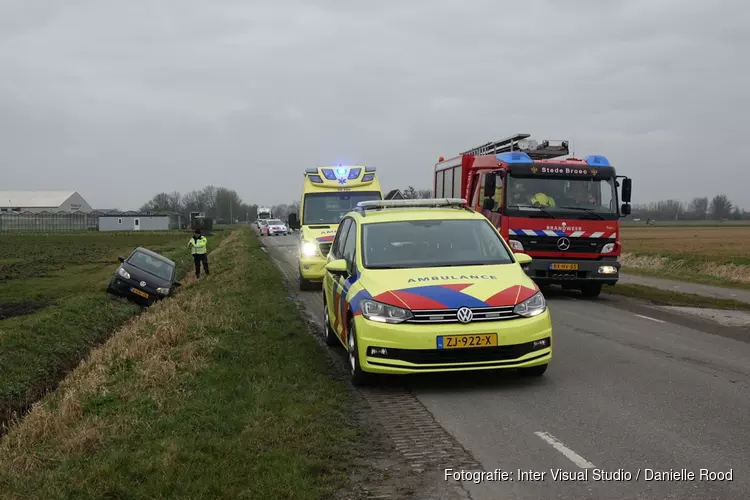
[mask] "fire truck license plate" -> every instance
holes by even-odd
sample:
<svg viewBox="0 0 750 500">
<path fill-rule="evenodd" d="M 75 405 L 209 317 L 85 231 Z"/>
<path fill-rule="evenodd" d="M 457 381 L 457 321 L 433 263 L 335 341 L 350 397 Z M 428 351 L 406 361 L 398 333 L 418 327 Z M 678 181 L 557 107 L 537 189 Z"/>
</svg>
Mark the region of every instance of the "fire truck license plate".
<svg viewBox="0 0 750 500">
<path fill-rule="evenodd" d="M 552 263 L 554 264 L 550 264 L 550 269 L 553 270 L 567 270 L 574 271 L 578 270 L 578 264 L 558 263 Z"/>
</svg>

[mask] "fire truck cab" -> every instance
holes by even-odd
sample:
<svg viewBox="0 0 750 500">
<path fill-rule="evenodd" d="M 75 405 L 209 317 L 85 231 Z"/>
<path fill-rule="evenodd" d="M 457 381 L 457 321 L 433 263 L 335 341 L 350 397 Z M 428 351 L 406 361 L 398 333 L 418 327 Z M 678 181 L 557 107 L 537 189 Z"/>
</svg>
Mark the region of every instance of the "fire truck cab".
<svg viewBox="0 0 750 500">
<path fill-rule="evenodd" d="M 630 214 L 631 179 L 618 175 L 606 156 L 592 155 L 582 159 L 569 157 L 568 141 L 538 142 L 530 139 L 530 134 L 517 134 L 510 137 L 474 148 L 447 160 L 441 157 L 435 167 L 433 190 L 436 198 L 464 198 L 474 210 L 485 215 L 498 229 L 515 253 L 525 253 L 533 259 L 526 267 L 526 273 L 539 285 L 558 284 L 566 288 L 577 288 L 586 296 L 598 296 L 603 285 L 614 285 L 619 279 L 621 244 L 619 238 L 619 219 Z"/>
</svg>

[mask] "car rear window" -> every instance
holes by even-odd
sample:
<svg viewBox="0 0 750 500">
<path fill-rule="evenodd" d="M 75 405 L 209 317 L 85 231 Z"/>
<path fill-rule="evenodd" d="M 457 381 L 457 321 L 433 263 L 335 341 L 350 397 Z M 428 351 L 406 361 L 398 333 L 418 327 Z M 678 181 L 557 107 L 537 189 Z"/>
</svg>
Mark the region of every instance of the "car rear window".
<svg viewBox="0 0 750 500">
<path fill-rule="evenodd" d="M 489 221 L 483 220 L 449 220 L 401 221 L 363 224 L 363 263 L 366 268 L 409 268 L 507 264 L 513 262 L 510 253 Z"/>
</svg>

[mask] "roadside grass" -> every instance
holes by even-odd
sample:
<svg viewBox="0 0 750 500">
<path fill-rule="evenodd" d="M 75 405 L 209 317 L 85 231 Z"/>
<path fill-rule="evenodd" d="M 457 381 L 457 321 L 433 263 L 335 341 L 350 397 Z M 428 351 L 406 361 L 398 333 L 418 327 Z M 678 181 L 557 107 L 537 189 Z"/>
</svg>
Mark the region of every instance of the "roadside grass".
<svg viewBox="0 0 750 500">
<path fill-rule="evenodd" d="M 125 256 L 138 245 L 149 248 L 175 259 L 181 277 L 191 264 L 185 246 L 190 234 L 180 231 L 165 232 L 9 234 L 4 236 L 6 244 L 0 247 L 0 280 L 5 280 L 0 287 L 0 347 L 0 435 L 4 423 L 22 414 L 30 404 L 55 387 L 57 382 L 82 359 L 91 348 L 106 339 L 110 333 L 139 312 L 140 308 L 122 300 L 114 299 L 106 293 L 106 286 L 118 264 L 117 256 Z M 215 246 L 222 236 L 218 233 L 210 241 Z"/>
<path fill-rule="evenodd" d="M 622 256 L 623 272 L 627 273 L 675 279 L 682 281 L 750 289 L 750 230 L 746 227 L 737 226 L 681 227 L 662 227 L 652 226 L 645 228 L 622 227 L 621 238 L 626 252 Z"/>
<path fill-rule="evenodd" d="M 618 284 L 613 287 L 604 287 L 603 293 L 625 296 L 649 301 L 654 304 L 658 305 L 692 307 L 708 308 L 728 310 L 750 311 L 750 305 L 744 302 L 725 299 L 712 298 L 694 294 L 659 289 L 647 286 L 632 284 Z"/>
<path fill-rule="evenodd" d="M 0 441 L 0 498 L 49 499 L 152 498 L 325 499 L 346 482 L 349 456 L 357 435 L 349 413 L 348 388 L 330 377 L 324 355 L 289 299 L 280 274 L 249 229 L 235 230 L 212 255 L 212 275 L 197 283 L 193 277 L 185 279 L 181 293 L 133 319 L 98 348 L 51 393 Z"/>
</svg>

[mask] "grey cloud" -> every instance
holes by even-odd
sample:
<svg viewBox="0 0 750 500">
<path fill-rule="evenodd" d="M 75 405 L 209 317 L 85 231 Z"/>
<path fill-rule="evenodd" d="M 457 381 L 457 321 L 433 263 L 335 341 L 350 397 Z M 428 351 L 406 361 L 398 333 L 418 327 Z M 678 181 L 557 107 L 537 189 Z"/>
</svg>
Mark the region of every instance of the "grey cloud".
<svg viewBox="0 0 750 500">
<path fill-rule="evenodd" d="M 93 205 L 136 207 L 151 195 L 112 188 L 120 172 L 152 180 L 154 190 L 189 190 L 210 183 L 231 185 L 248 201 L 269 204 L 296 199 L 305 167 L 329 163 L 354 162 L 378 165 L 385 187 L 428 186 L 436 158 L 517 132 L 575 141 L 577 154 L 603 154 L 634 179 L 637 201 L 725 192 L 741 204 L 743 192 L 735 180 L 744 173 L 739 162 L 707 160 L 698 144 L 719 143 L 725 158 L 740 158 L 747 121 L 749 72 L 747 63 L 749 6 L 738 1 L 531 1 L 521 5 L 478 0 L 460 2 L 439 0 L 365 2 L 310 0 L 265 2 L 184 0 L 168 2 L 73 1 L 0 1 L 0 131 L 4 137 L 0 155 L 4 182 L 17 189 L 78 189 Z"/>
</svg>

